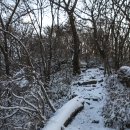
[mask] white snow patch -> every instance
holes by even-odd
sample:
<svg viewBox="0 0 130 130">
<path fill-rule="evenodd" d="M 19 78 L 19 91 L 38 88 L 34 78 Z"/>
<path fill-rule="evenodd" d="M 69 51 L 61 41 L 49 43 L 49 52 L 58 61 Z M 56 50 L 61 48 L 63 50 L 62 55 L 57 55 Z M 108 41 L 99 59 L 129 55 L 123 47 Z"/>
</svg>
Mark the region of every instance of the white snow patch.
<svg viewBox="0 0 130 130">
<path fill-rule="evenodd" d="M 22 70 L 21 68 L 21 70 L 17 72 L 17 73 L 12 76 L 15 77 L 19 77 L 17 76 L 21 75 L 25 73 L 23 68 Z"/>
<path fill-rule="evenodd" d="M 21 88 L 26 87 L 29 83 L 29 82 L 26 78 L 25 80 L 25 76 L 24 78 L 20 79 L 22 78 L 18 79 L 17 78 L 16 84 Z"/>
<path fill-rule="evenodd" d="M 24 77 L 23 80 L 20 81 L 19 84 L 21 88 L 25 87 L 29 82 L 28 83 L 28 79 L 27 81 Z"/>
</svg>

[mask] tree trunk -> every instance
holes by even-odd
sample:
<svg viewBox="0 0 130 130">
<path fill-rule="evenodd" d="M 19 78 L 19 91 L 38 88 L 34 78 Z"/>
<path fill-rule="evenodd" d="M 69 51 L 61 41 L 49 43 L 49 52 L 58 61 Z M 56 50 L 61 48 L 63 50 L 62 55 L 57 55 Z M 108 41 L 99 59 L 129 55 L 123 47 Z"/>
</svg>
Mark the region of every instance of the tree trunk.
<svg viewBox="0 0 130 130">
<path fill-rule="evenodd" d="M 5 64 L 6 74 L 9 75 L 10 73 L 10 66 L 9 59 L 8 50 L 7 39 L 7 35 L 4 31 L 4 49 L 5 51 L 4 56 Z"/>
<path fill-rule="evenodd" d="M 73 52 L 74 50 L 73 55 L 73 62 L 72 60 L 73 64 L 72 62 L 73 66 L 73 73 L 74 75 L 79 74 L 80 74 L 80 69 L 79 58 L 79 54 L 80 50 L 79 49 L 80 43 L 78 35 L 76 29 L 75 24 L 75 20 L 73 14 L 74 13 L 69 13 L 68 16 L 69 14 L 69 19 L 71 27 L 73 38 Z"/>
<path fill-rule="evenodd" d="M 119 56 L 118 49 L 119 51 L 118 45 L 118 41 L 116 37 L 115 39 L 115 70 L 118 70 L 119 68 Z"/>
<path fill-rule="evenodd" d="M 5 62 L 6 74 L 9 75 L 10 73 L 10 69 L 9 60 L 8 53 L 3 57 L 5 58 Z"/>
</svg>

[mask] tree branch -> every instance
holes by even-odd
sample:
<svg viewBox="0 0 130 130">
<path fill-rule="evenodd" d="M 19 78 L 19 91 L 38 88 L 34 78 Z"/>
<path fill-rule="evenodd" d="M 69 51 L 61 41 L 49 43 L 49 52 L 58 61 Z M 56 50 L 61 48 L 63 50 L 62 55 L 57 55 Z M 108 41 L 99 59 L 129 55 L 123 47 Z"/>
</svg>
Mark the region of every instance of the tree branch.
<svg viewBox="0 0 130 130">
<path fill-rule="evenodd" d="M 31 66 L 33 69 L 33 65 L 30 59 L 30 55 L 27 49 L 26 50 L 26 46 L 18 39 L 20 38 L 18 38 L 11 33 L 7 31 L 2 29 L 1 27 L 0 30 L 1 31 L 8 34 L 13 37 L 17 42 L 18 40 L 18 44 L 19 42 L 20 44 L 24 49 L 27 55 L 29 66 Z"/>
</svg>

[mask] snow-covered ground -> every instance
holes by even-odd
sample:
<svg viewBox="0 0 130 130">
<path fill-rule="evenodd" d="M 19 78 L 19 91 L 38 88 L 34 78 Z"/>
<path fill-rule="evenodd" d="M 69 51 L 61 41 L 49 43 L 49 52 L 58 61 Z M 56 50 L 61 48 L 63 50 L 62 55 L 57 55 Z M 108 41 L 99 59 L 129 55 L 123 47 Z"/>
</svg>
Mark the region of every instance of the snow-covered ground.
<svg viewBox="0 0 130 130">
<path fill-rule="evenodd" d="M 71 90 L 71 94 L 75 96 L 77 95 L 80 96 L 85 99 L 84 109 L 75 117 L 71 123 L 71 124 L 66 127 L 66 130 L 103 130 L 113 130 L 104 126 L 104 120 L 102 116 L 102 109 L 105 103 L 106 99 L 105 92 L 106 94 L 105 88 L 105 84 L 104 80 L 105 80 L 103 73 L 103 70 L 102 70 L 98 68 L 93 68 L 87 70 L 80 75 L 78 80 L 73 82 L 72 85 Z"/>
</svg>

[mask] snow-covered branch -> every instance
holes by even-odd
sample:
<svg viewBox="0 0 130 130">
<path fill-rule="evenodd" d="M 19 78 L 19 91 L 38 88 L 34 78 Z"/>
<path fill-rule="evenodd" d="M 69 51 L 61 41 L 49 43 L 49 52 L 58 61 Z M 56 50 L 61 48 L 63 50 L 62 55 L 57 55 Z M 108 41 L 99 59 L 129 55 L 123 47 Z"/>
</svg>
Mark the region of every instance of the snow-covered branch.
<svg viewBox="0 0 130 130">
<path fill-rule="evenodd" d="M 56 110 L 50 100 L 46 91 L 44 87 L 44 85 L 39 79 L 38 83 L 41 87 L 41 89 L 43 93 L 44 94 L 46 99 L 49 106 L 53 112 L 56 112 Z"/>
<path fill-rule="evenodd" d="M 23 111 L 27 111 L 25 110 L 35 112 L 37 111 L 28 107 L 17 106 L 9 107 L 0 106 L 0 109 L 9 110 L 14 109 L 18 109 Z"/>
<path fill-rule="evenodd" d="M 6 33 L 12 37 L 17 41 L 18 41 L 18 42 L 24 49 L 26 53 L 28 60 L 29 65 L 33 68 L 33 65 L 30 58 L 30 55 L 26 47 L 22 42 L 23 41 L 18 40 L 20 39 L 18 38 L 13 34 L 8 31 L 4 30 L 1 28 L 0 27 L 0 31 L 4 32 L 5 33 Z"/>
<path fill-rule="evenodd" d="M 0 117 L 1 120 L 6 120 L 4 119 L 10 118 L 18 112 L 20 110 L 15 110 L 14 112 L 9 115 L 2 117 Z"/>
<path fill-rule="evenodd" d="M 39 115 L 39 117 L 41 117 L 44 121 L 45 119 L 45 118 L 42 113 L 40 109 L 25 99 L 24 97 L 18 96 L 17 95 L 13 93 L 13 97 L 14 95 L 15 97 L 20 99 L 24 101 L 27 105 L 33 108 Z M 37 101 L 39 99 L 37 98 L 36 97 L 33 93 L 33 98 L 34 96 Z M 32 93 L 31 94 L 32 96 Z"/>
<path fill-rule="evenodd" d="M 14 95 L 15 97 L 23 100 L 26 104 L 30 106 L 37 111 L 38 111 L 38 108 L 29 102 L 24 98 L 20 96 L 17 96 L 17 95 L 13 93 L 13 97 Z"/>
</svg>

